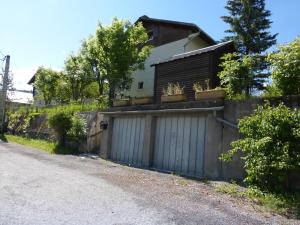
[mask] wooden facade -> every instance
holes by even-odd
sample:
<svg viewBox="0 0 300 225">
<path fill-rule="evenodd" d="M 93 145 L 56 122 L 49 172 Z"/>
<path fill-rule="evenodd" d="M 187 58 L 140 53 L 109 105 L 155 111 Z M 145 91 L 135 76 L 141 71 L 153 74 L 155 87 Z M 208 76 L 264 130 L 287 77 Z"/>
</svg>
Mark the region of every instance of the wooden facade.
<svg viewBox="0 0 300 225">
<path fill-rule="evenodd" d="M 200 29 L 198 26 L 192 23 L 188 23 L 175 21 L 166 20 L 151 18 L 147 16 L 142 16 L 136 21 L 142 23 L 150 38 L 148 43 L 153 46 L 156 47 L 169 43 L 185 38 L 194 33 L 198 33 L 205 42 L 209 45 L 216 44 L 214 40 Z"/>
<path fill-rule="evenodd" d="M 235 51 L 233 42 L 228 42 L 228 43 L 216 45 L 216 47 L 212 46 L 207 49 L 200 49 L 197 53 L 196 51 L 188 53 L 183 54 L 174 59 L 167 60 L 159 63 L 155 64 L 155 74 L 154 97 L 156 103 L 160 103 L 160 99 L 162 94 L 163 88 L 167 86 L 169 82 L 170 83 L 178 83 L 184 87 L 184 91 L 187 96 L 189 102 L 194 100 L 194 96 L 193 83 L 199 82 L 205 85 L 205 80 L 210 79 L 210 88 L 214 88 L 219 85 L 219 80 L 217 74 L 220 70 L 219 66 L 220 60 L 223 54 Z"/>
</svg>

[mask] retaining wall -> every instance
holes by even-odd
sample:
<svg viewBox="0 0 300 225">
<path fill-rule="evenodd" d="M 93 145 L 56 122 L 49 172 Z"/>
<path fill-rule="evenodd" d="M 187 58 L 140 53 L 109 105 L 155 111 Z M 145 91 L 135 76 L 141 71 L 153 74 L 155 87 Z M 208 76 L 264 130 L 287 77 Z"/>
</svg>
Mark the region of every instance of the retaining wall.
<svg viewBox="0 0 300 225">
<path fill-rule="evenodd" d="M 99 153 L 100 149 L 101 137 L 100 121 L 102 121 L 103 114 L 96 112 L 85 112 L 79 114 L 86 122 L 86 126 L 87 136 L 85 140 L 79 145 L 71 142 L 67 140 L 66 144 L 72 146 L 76 145 L 81 153 L 88 153 L 92 152 L 95 153 Z M 20 135 L 25 135 L 32 138 L 37 138 L 49 140 L 55 140 L 55 134 L 53 130 L 48 126 L 47 121 L 47 114 L 42 114 L 34 117 L 31 121 L 24 134 L 20 134 L 14 133 Z M 13 133 L 15 132 L 10 131 Z"/>
<path fill-rule="evenodd" d="M 227 152 L 230 148 L 230 143 L 240 137 L 237 127 L 238 120 L 253 113 L 257 105 L 263 104 L 265 101 L 269 101 L 271 105 L 277 105 L 281 102 L 292 108 L 300 108 L 300 96 L 290 96 L 288 97 L 280 97 L 266 99 L 262 98 L 255 98 L 247 100 L 235 101 L 230 100 L 220 101 L 222 100 L 215 101 L 193 102 L 141 106 L 123 107 L 116 107 L 103 112 L 103 120 L 108 122 L 108 128 L 102 132 L 101 140 L 101 148 L 100 155 L 104 158 L 112 158 L 111 155 L 114 121 L 120 117 L 129 116 L 132 112 L 139 113 L 149 119 L 148 124 L 154 123 L 155 125 L 147 126 L 144 136 L 145 144 L 144 143 L 143 157 L 146 163 L 138 166 L 148 168 L 153 167 L 153 163 L 155 148 L 155 136 L 159 135 L 155 129 L 158 125 L 156 122 L 163 112 L 167 114 L 172 112 L 173 116 L 181 116 L 182 110 L 221 107 L 223 106 L 223 110 L 205 112 L 206 123 L 205 152 L 203 156 L 204 164 L 204 168 L 203 177 L 214 179 L 237 179 L 242 180 L 245 176 L 245 172 L 243 168 L 243 163 L 239 156 L 235 156 L 231 163 L 224 163 L 219 160 L 220 154 Z M 204 113 L 200 111 L 194 113 L 199 114 Z M 187 111 L 186 115 L 187 118 L 190 115 Z M 300 179 L 295 179 L 295 182 L 299 182 Z"/>
</svg>

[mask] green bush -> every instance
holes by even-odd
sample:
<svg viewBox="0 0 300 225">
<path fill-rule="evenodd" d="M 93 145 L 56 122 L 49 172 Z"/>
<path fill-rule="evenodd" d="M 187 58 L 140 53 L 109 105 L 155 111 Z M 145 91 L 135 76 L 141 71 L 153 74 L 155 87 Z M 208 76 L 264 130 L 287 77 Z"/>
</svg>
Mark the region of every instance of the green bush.
<svg viewBox="0 0 300 225">
<path fill-rule="evenodd" d="M 238 151 L 242 151 L 244 156 L 242 157 L 245 163 L 245 167 L 247 175 L 245 180 L 248 184 L 256 186 L 262 189 L 273 190 L 281 190 L 289 188 L 289 176 L 300 171 L 300 111 L 292 110 L 281 104 L 277 107 L 272 107 L 267 104 L 263 106 L 259 106 L 253 115 L 244 118 L 239 121 L 239 131 L 244 136 L 240 139 L 232 143 L 232 149 L 227 153 L 220 156 L 221 160 L 226 161 L 230 161 L 233 155 Z"/>
<path fill-rule="evenodd" d="M 101 99 L 101 100 L 83 104 L 75 102 L 67 105 L 58 105 L 50 107 L 37 108 L 36 111 L 36 112 L 41 113 L 52 114 L 60 112 L 63 112 L 71 114 L 78 112 L 82 112 L 95 111 L 103 109 L 107 107 L 107 103 L 106 103 L 105 99 Z"/>
<path fill-rule="evenodd" d="M 84 119 L 79 115 L 78 114 L 74 114 L 72 117 L 72 125 L 70 130 L 68 131 L 67 136 L 73 140 L 77 142 L 83 141 L 87 134 L 86 133 L 86 123 Z"/>
<path fill-rule="evenodd" d="M 64 112 L 57 112 L 59 113 L 54 113 L 49 115 L 48 122 L 50 127 L 53 128 L 56 134 L 59 144 L 63 146 L 65 145 L 65 141 L 67 133 L 71 128 L 72 126 L 72 115 L 68 113 Z"/>
<path fill-rule="evenodd" d="M 7 129 L 10 133 L 15 134 L 25 134 L 26 132 L 26 130 L 30 124 L 30 121 L 37 115 L 29 113 L 20 111 L 16 112 L 12 112 L 8 113 L 8 122 Z"/>
<path fill-rule="evenodd" d="M 300 36 L 297 39 L 286 45 L 279 46 L 278 51 L 273 53 L 269 54 L 267 59 L 271 64 L 272 75 L 273 85 L 282 95 L 295 95 L 300 94 Z"/>
</svg>

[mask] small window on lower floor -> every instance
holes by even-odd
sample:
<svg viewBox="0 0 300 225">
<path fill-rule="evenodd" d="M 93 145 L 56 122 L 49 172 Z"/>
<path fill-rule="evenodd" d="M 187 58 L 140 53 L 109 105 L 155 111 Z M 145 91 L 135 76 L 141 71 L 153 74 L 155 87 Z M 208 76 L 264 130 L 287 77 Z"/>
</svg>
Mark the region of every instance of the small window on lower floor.
<svg viewBox="0 0 300 225">
<path fill-rule="evenodd" d="M 143 89 L 143 86 L 144 82 L 139 82 L 138 85 L 138 89 Z"/>
</svg>

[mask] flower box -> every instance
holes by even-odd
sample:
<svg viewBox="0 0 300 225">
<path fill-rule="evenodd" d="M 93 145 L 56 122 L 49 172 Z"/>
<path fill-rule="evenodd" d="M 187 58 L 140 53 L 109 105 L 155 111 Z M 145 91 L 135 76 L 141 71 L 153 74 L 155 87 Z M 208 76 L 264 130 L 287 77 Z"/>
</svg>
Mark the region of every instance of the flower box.
<svg viewBox="0 0 300 225">
<path fill-rule="evenodd" d="M 185 94 L 180 94 L 176 95 L 162 95 L 161 98 L 161 102 L 178 102 L 187 101 L 187 98 Z"/>
<path fill-rule="evenodd" d="M 116 107 L 126 106 L 130 105 L 130 100 L 128 99 L 114 99 L 113 102 L 113 106 Z"/>
<path fill-rule="evenodd" d="M 196 101 L 200 100 L 211 99 L 221 99 L 225 98 L 226 93 L 225 90 L 221 89 L 216 89 L 218 90 L 208 90 L 199 92 L 195 92 L 195 99 Z"/>
<path fill-rule="evenodd" d="M 153 102 L 153 97 L 142 97 L 140 98 L 132 98 L 131 100 L 131 104 L 134 105 L 139 105 L 152 104 Z"/>
</svg>

